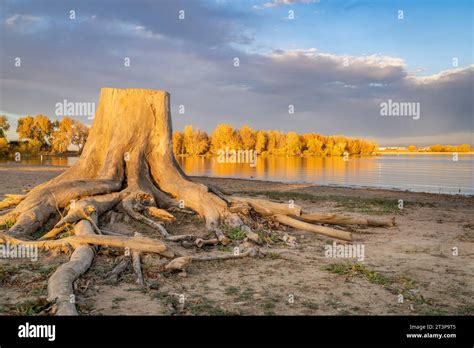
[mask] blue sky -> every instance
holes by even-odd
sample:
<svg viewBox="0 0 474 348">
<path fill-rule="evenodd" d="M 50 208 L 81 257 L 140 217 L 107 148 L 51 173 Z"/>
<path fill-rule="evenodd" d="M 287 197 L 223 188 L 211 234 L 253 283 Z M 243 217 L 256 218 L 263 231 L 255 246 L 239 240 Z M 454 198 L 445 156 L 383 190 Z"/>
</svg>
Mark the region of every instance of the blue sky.
<svg viewBox="0 0 474 348">
<path fill-rule="evenodd" d="M 422 75 L 432 74 L 451 67 L 453 56 L 459 57 L 459 64 L 465 66 L 471 64 L 473 59 L 472 40 L 473 2 L 460 0 L 452 1 L 389 1 L 385 0 L 371 1 L 342 1 L 336 0 L 322 1 L 306 4 L 302 3 L 262 10 L 266 25 L 256 27 L 256 43 L 271 48 L 277 47 L 284 49 L 317 47 L 320 51 L 343 55 L 364 55 L 376 53 L 403 58 L 410 70 L 423 69 Z M 296 20 L 287 20 L 289 10 L 294 10 Z M 248 8 L 247 1 L 238 1 L 238 8 Z M 403 10 L 404 20 L 398 20 L 398 10 Z"/>
<path fill-rule="evenodd" d="M 458 0 L 430 1 L 379 1 L 289 0 L 233 1 L 63 0 L 16 1 L 4 0 L 0 3 L 1 56 L 0 85 L 0 113 L 8 116 L 15 129 L 15 120 L 22 115 L 43 113 L 53 117 L 56 103 L 64 101 L 97 103 L 100 87 L 145 88 L 165 89 L 171 93 L 173 124 L 176 130 L 188 123 L 210 132 L 219 123 L 230 123 L 238 127 L 246 123 L 255 128 L 368 137 L 384 145 L 409 144 L 425 145 L 435 142 L 473 144 L 473 1 Z M 388 100 L 421 103 L 420 119 L 380 117 L 380 104 Z M 126 56 L 132 61 L 130 67 L 124 67 L 123 61 Z M 21 68 L 13 65 L 17 56 L 22 60 Z M 178 19 L 179 10 L 185 10 L 185 20 Z M 184 115 L 177 112 L 180 104 L 186 106 Z M 233 67 L 233 59 L 240 58 L 240 67 Z M 77 12 L 74 21 L 69 18 L 69 10 Z M 289 104 L 295 106 L 295 114 L 288 114 Z M 288 11 L 294 11 L 294 20 L 288 18 Z M 12 129 L 7 135 L 13 139 L 16 134 Z M 398 19 L 398 10 L 403 11 L 403 20 Z M 89 123 L 88 118 L 78 117 L 82 122 Z M 455 57 L 459 65 L 452 65 Z"/>
</svg>

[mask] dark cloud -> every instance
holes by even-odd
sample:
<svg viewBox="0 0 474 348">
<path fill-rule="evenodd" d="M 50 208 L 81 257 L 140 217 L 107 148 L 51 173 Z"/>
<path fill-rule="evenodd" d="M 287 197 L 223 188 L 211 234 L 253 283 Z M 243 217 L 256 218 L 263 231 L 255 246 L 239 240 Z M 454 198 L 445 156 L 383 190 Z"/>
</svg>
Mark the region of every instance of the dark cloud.
<svg viewBox="0 0 474 348">
<path fill-rule="evenodd" d="M 246 122 L 254 127 L 374 137 L 388 142 L 390 138 L 407 139 L 452 134 L 452 142 L 473 142 L 465 135 L 460 139 L 459 133 L 467 134 L 473 130 L 472 89 L 474 66 L 452 70 L 428 77 L 417 77 L 409 72 L 401 59 L 375 55 L 363 57 L 338 56 L 309 49 L 286 51 L 277 49 L 267 54 L 250 53 L 245 48 L 252 43 L 251 12 L 230 11 L 230 7 L 208 3 L 160 1 L 77 1 L 5 2 L 2 17 L 2 56 L 0 110 L 13 114 L 42 113 L 54 115 L 54 104 L 63 100 L 96 102 L 101 86 L 167 89 L 171 94 L 175 129 L 189 123 L 209 131 L 219 123 L 226 122 L 239 126 Z M 422 115 L 419 120 L 380 116 L 380 103 L 390 99 L 403 102 L 420 102 Z M 67 16 L 70 9 L 76 9 L 76 21 L 70 21 Z M 22 68 L 13 67 L 14 57 L 22 57 Z M 183 22 L 177 18 L 179 9 L 184 9 L 186 18 Z M 182 116 L 175 111 L 181 103 L 187 111 Z M 124 57 L 130 57 L 131 67 L 124 67 Z M 295 115 L 287 113 L 290 104 L 295 106 Z M 240 67 L 234 67 L 234 58 L 239 58 Z"/>
</svg>

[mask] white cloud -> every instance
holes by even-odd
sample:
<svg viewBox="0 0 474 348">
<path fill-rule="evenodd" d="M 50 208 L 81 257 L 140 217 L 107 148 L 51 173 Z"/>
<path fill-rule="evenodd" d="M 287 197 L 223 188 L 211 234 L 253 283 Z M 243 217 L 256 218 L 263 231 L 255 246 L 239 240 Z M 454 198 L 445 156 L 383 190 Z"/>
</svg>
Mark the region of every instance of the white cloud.
<svg viewBox="0 0 474 348">
<path fill-rule="evenodd" d="M 227 122 L 238 126 L 246 122 L 256 128 L 274 127 L 282 130 L 311 131 L 327 134 L 372 137 L 378 140 L 407 139 L 416 144 L 416 137 L 423 138 L 440 134 L 452 135 L 446 142 L 458 142 L 460 132 L 472 131 L 472 80 L 474 66 L 448 70 L 429 76 L 418 76 L 416 71 L 409 71 L 404 61 L 398 57 L 375 54 L 360 56 L 345 56 L 320 51 L 316 49 L 276 50 L 268 54 L 251 54 L 232 44 L 236 31 L 232 17 L 203 15 L 190 16 L 189 21 L 198 21 L 186 26 L 168 15 L 177 11 L 173 6 L 166 11 L 147 11 L 142 15 L 146 18 L 107 15 L 107 11 L 94 8 L 97 20 L 90 16 L 87 25 L 82 25 L 64 34 L 60 29 L 63 23 L 56 21 L 47 35 L 14 35 L 16 30 L 5 30 L 5 52 L 13 52 L 27 59 L 29 69 L 18 69 L 11 65 L 4 68 L 0 75 L 3 96 L 0 102 L 2 109 L 16 114 L 37 113 L 53 114 L 55 103 L 63 99 L 96 101 L 100 88 L 104 86 L 154 88 L 171 91 L 173 105 L 186 105 L 186 115 L 172 115 L 177 130 L 187 123 L 210 131 L 218 122 Z M 379 108 L 380 102 L 388 99 L 399 101 L 417 101 L 421 103 L 421 119 L 416 121 L 405 119 L 380 117 Z M 6 20 L 4 25 L 14 28 L 23 22 L 49 22 L 14 15 Z M 132 68 L 123 68 L 123 56 L 131 56 Z M 239 68 L 233 68 L 233 59 L 236 55 L 242 60 Z M 288 104 L 294 104 L 296 113 L 289 118 Z"/>
<path fill-rule="evenodd" d="M 461 75 L 472 73 L 473 67 L 474 69 L 474 64 L 464 67 L 455 68 L 444 70 L 436 74 L 431 75 L 427 76 L 417 76 L 413 75 L 408 77 L 413 81 L 411 82 L 422 85 L 426 85 L 438 82 L 446 82 L 456 78 Z"/>
<path fill-rule="evenodd" d="M 43 17 L 26 15 L 15 14 L 5 20 L 6 25 L 11 27 L 21 25 L 26 25 L 37 24 L 45 20 L 44 19 Z"/>
<path fill-rule="evenodd" d="M 273 1 L 264 4 L 263 7 L 266 8 L 272 8 L 287 5 L 291 5 L 299 3 L 307 4 L 312 3 L 317 3 L 320 1 L 318 0 L 271 0 Z"/>
</svg>

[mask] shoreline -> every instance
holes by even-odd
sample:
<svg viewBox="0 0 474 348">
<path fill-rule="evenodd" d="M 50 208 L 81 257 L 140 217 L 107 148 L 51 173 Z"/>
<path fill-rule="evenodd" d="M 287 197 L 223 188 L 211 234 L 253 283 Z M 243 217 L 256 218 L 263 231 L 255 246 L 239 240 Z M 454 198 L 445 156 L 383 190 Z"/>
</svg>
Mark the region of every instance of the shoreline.
<svg viewBox="0 0 474 348">
<path fill-rule="evenodd" d="M 289 181 L 273 180 L 264 180 L 253 178 L 245 178 L 233 177 L 215 176 L 189 175 L 189 177 L 199 180 L 227 180 L 247 182 L 254 182 L 266 185 L 288 185 L 290 186 L 299 185 L 330 190 L 330 189 L 355 190 L 360 192 L 375 191 L 385 192 L 393 195 L 400 194 L 415 194 L 430 195 L 434 197 L 457 197 L 474 198 L 474 193 L 430 192 L 401 189 L 394 187 L 385 187 L 354 185 L 328 184 L 321 184 L 310 182 Z M 36 173 L 41 181 L 45 181 L 51 179 L 50 175 L 46 175 L 45 179 L 40 173 L 51 173 L 58 172 L 53 177 L 70 168 L 70 166 L 36 165 L 32 164 L 0 163 L 0 173 L 12 171 L 19 173 L 23 172 L 28 173 Z M 4 193 L 13 193 L 11 192 L 2 192 L 1 185 L 4 180 L 0 179 L 0 196 Z"/>
<path fill-rule="evenodd" d="M 269 242 L 278 250 L 289 249 L 286 255 L 276 254 L 264 259 L 252 258 L 215 263 L 195 263 L 186 277 L 174 282 L 177 276 L 171 275 L 170 283 L 160 284 L 159 291 L 154 288 L 145 293 L 134 291 L 136 284 L 132 274 L 125 274 L 119 285 L 106 282 L 106 276 L 113 268 L 109 254 L 97 254 L 92 270 L 85 273 L 81 284 L 94 283 L 80 299 L 89 305 L 81 307 L 81 315 L 166 315 L 170 313 L 169 304 L 161 300 L 160 293 L 178 293 L 177 284 L 185 287 L 189 300 L 189 313 L 208 315 L 225 313 L 245 315 L 262 315 L 270 313 L 277 315 L 335 315 L 343 313 L 350 315 L 474 315 L 473 290 L 470 286 L 474 275 L 472 253 L 474 245 L 474 197 L 388 190 L 375 188 L 356 188 L 263 181 L 248 179 L 193 176 L 192 181 L 217 188 L 226 194 L 259 198 L 281 203 L 294 201 L 307 213 L 341 214 L 366 218 L 395 217 L 396 225 L 390 228 L 367 226 L 350 227 L 355 244 L 364 245 L 364 260 L 327 257 L 324 250 L 330 241 L 326 237 L 295 229 L 276 228 L 273 235 L 276 239 Z M 53 270 L 61 263 L 67 261 L 67 257 L 42 250 L 34 264 L 28 259 L 0 259 L 0 266 L 12 270 L 2 278 L 0 314 L 24 314 L 33 302 L 46 295 L 48 273 L 32 282 L 30 268 Z M 30 189 L 64 172 L 68 167 L 0 164 L 0 196 L 6 193 L 22 193 L 22 189 Z M 203 238 L 207 235 L 204 220 L 186 215 L 179 218 L 179 223 L 166 223 L 166 229 L 173 235 L 195 234 Z M 103 229 L 125 231 L 138 231 L 149 238 L 156 238 L 156 231 L 141 223 L 130 219 L 111 222 L 104 217 Z M 155 271 L 159 265 L 160 260 L 149 255 L 143 259 L 149 282 L 157 282 Z M 284 242 L 285 235 L 295 236 L 296 246 L 290 250 Z M 286 294 L 295 293 L 298 299 L 292 306 L 288 306 Z M 406 303 L 398 303 L 397 293 L 405 294 Z M 454 246 L 460 253 L 453 255 Z M 259 230 L 268 228 L 256 225 Z"/>
<path fill-rule="evenodd" d="M 401 189 L 394 187 L 384 187 L 368 186 L 360 185 L 352 184 L 354 185 L 330 184 L 319 184 L 310 182 L 288 181 L 287 182 L 283 181 L 263 180 L 252 178 L 225 177 L 223 176 L 204 176 L 200 175 L 196 176 L 189 175 L 190 178 L 215 179 L 235 180 L 250 181 L 254 181 L 258 182 L 271 184 L 294 185 L 307 185 L 316 187 L 329 188 L 351 189 L 360 190 L 373 190 L 386 191 L 395 193 L 399 192 L 404 193 L 414 193 L 434 195 L 451 196 L 470 197 L 474 197 L 474 193 L 459 193 L 437 192 L 416 191 L 407 189 Z"/>
</svg>

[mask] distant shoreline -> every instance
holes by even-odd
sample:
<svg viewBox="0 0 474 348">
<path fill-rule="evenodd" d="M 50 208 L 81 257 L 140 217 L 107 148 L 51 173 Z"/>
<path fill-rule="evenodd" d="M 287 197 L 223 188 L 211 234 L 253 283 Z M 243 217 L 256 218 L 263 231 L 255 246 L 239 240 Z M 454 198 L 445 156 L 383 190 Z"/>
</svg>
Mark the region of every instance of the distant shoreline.
<svg viewBox="0 0 474 348">
<path fill-rule="evenodd" d="M 451 155 L 451 157 L 453 153 L 457 153 L 459 155 L 474 155 L 474 151 L 464 152 L 455 152 L 457 151 L 449 152 L 443 152 L 413 151 L 380 151 L 375 153 L 377 154 L 375 155 L 391 155 L 395 154 L 414 155 L 426 155 L 424 154 L 433 155 Z"/>
<path fill-rule="evenodd" d="M 364 155 L 354 154 L 348 156 L 351 157 L 368 157 L 388 155 L 449 155 L 451 156 L 455 153 L 459 155 L 474 155 L 474 151 L 464 152 L 440 152 L 416 151 L 377 151 L 372 154 L 368 154 Z M 258 157 L 265 158 L 279 158 L 283 157 L 306 158 L 332 158 L 337 157 L 341 158 L 344 156 L 340 156 L 306 155 L 258 155 Z M 66 152 L 68 153 L 57 154 L 45 153 L 41 153 L 32 155 L 26 154 L 23 156 L 26 158 L 31 158 L 44 156 L 45 157 L 81 157 L 77 152 Z M 193 156 L 191 155 L 181 154 L 175 155 L 176 158 L 199 157 L 217 157 L 217 154 L 209 154 L 197 155 Z M 0 156 L 0 159 L 7 160 L 14 156 Z"/>
</svg>

